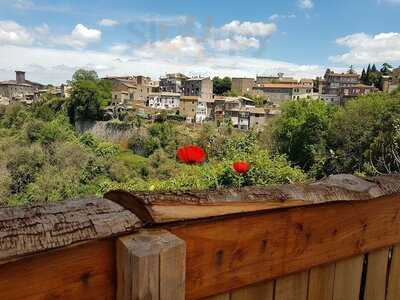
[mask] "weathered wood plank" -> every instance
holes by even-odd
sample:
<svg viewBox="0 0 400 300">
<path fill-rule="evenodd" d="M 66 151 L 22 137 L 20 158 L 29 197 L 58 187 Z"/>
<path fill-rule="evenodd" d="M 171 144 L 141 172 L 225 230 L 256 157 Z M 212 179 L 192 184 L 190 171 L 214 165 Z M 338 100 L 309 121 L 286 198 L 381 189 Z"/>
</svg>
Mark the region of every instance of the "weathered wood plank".
<svg viewBox="0 0 400 300">
<path fill-rule="evenodd" d="M 335 203 L 310 207 L 294 208 L 255 215 L 249 215 L 221 220 L 212 220 L 188 224 L 173 224 L 169 226 L 171 232 L 184 240 L 187 244 L 187 278 L 186 282 L 188 299 L 200 299 L 208 296 L 226 292 L 259 282 L 271 280 L 289 274 L 309 269 L 314 267 L 393 245 L 400 242 L 400 198 L 396 196 L 389 196 L 384 198 L 350 203 Z"/>
<path fill-rule="evenodd" d="M 230 300 L 230 294 L 228 293 L 224 294 L 223 294 L 207 298 L 208 299 L 202 299 L 205 300 Z"/>
<path fill-rule="evenodd" d="M 93 299 L 112 300 L 115 296 L 115 243 L 113 239 L 92 242 L 86 244 L 61 250 L 57 250 L 5 264 L 0 267 L 0 299 L 17 300 L 68 299 Z"/>
<path fill-rule="evenodd" d="M 397 245 L 393 247 L 392 255 L 390 265 L 390 269 L 388 281 L 387 298 L 387 300 L 395 300 L 400 299 L 400 245 Z"/>
<path fill-rule="evenodd" d="M 335 277 L 333 291 L 333 300 L 359 300 L 361 284 L 362 272 L 364 257 L 363 255 L 354 257 L 340 261 L 336 263 L 335 272 Z"/>
<path fill-rule="evenodd" d="M 147 299 L 148 300 L 181 300 L 185 299 L 185 256 L 186 252 L 184 242 L 170 233 L 164 230 L 143 230 L 138 233 L 120 238 L 117 243 L 117 300 Z"/>
<path fill-rule="evenodd" d="M 386 296 L 387 272 L 388 263 L 389 255 L 389 248 L 386 248 L 375 251 L 368 254 L 368 261 L 366 283 L 364 295 L 364 300 L 385 300 Z"/>
<path fill-rule="evenodd" d="M 395 175 L 364 179 L 350 175 L 334 175 L 322 181 L 307 185 L 279 185 L 267 187 L 245 187 L 241 189 L 226 189 L 211 191 L 187 192 L 159 193 L 131 193 L 124 191 L 114 191 L 107 193 L 104 197 L 120 204 L 133 212 L 146 223 L 161 223 L 196 219 L 267 210 L 289 207 L 294 207 L 331 202 L 367 200 L 400 192 L 400 176 Z"/>
<path fill-rule="evenodd" d="M 150 300 L 159 300 L 160 291 L 159 290 L 159 252 L 158 245 L 154 244 L 154 240 L 148 240 L 144 243 L 136 240 L 134 236 L 125 236 L 117 240 L 117 255 L 116 259 L 117 263 L 117 300 L 147 299 Z"/>
<path fill-rule="evenodd" d="M 48 204 L 19 207 L 6 207 L 0 208 L 0 264 L 24 256 L 52 249 L 65 247 L 77 243 L 104 238 L 131 232 L 137 228 L 141 227 L 141 223 L 135 215 L 112 202 L 104 199 L 87 199 L 83 200 L 77 200 L 54 204 Z"/>
<path fill-rule="evenodd" d="M 160 300 L 167 300 L 171 299 L 181 300 L 185 300 L 185 294 L 186 248 L 184 241 L 169 233 L 164 233 L 161 237 L 162 244 L 160 254 Z"/>
<path fill-rule="evenodd" d="M 307 300 L 308 285 L 309 271 L 293 274 L 276 280 L 275 293 L 274 300 Z"/>
<path fill-rule="evenodd" d="M 231 293 L 231 297 L 230 300 L 274 300 L 274 287 L 275 283 L 276 282 L 272 281 L 271 282 L 254 285 L 243 288 L 235 291 Z"/>
<path fill-rule="evenodd" d="M 308 300 L 332 300 L 333 294 L 333 289 L 335 270 L 335 263 L 331 263 L 313 268 L 310 271 L 309 283 Z"/>
</svg>

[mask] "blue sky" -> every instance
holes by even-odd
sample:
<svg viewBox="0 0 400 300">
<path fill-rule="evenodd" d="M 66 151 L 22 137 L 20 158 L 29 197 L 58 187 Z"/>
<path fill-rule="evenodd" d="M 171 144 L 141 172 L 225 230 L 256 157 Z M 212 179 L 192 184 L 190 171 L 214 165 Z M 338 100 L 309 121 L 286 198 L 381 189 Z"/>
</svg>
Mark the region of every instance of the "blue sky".
<svg viewBox="0 0 400 300">
<path fill-rule="evenodd" d="M 155 1 L 117 0 L 67 1 L 33 0 L 0 0 L 0 80 L 12 78 L 14 69 L 25 69 L 28 73 L 28 78 L 48 83 L 60 83 L 70 78 L 74 70 L 81 67 L 95 69 L 101 76 L 110 75 L 143 74 L 155 78 L 168 72 L 182 71 L 190 75 L 203 75 L 254 76 L 258 74 L 273 74 L 280 72 L 297 77 L 312 77 L 322 74 L 327 67 L 343 70 L 354 64 L 358 70 L 369 62 L 379 64 L 387 61 L 397 67 L 400 63 L 400 0 L 313 0 L 247 1 L 205 0 L 201 1 L 165 0 Z"/>
</svg>

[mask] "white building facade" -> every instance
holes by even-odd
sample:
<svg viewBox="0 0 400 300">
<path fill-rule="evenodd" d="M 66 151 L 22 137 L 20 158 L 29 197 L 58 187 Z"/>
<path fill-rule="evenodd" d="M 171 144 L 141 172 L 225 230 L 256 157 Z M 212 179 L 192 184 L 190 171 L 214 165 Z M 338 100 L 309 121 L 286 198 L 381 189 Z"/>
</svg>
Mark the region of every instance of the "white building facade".
<svg viewBox="0 0 400 300">
<path fill-rule="evenodd" d="M 164 110 L 168 110 L 179 109 L 180 101 L 180 94 L 178 93 L 157 93 L 155 94 L 150 94 L 147 98 L 146 106 L 156 109 Z"/>
</svg>

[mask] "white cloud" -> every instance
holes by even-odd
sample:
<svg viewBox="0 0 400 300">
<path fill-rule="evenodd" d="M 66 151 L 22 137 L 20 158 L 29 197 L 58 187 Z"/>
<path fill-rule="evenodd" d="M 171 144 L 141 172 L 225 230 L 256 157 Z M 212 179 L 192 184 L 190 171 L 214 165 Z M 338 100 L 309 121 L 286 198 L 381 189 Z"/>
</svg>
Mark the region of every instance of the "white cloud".
<svg viewBox="0 0 400 300">
<path fill-rule="evenodd" d="M 11 45 L 30 45 L 34 42 L 34 38 L 30 32 L 24 27 L 13 21 L 0 21 L 0 44 Z"/>
<path fill-rule="evenodd" d="M 203 45 L 196 39 L 192 37 L 176 36 L 175 38 L 171 39 L 164 40 L 146 44 L 135 52 L 138 55 L 142 57 L 167 57 L 172 59 L 195 58 L 201 57 L 203 55 L 204 49 Z"/>
<path fill-rule="evenodd" d="M 110 48 L 110 51 L 114 53 L 123 53 L 129 50 L 130 48 L 131 47 L 127 44 L 121 43 L 117 43 L 113 44 Z"/>
<path fill-rule="evenodd" d="M 35 7 L 34 3 L 32 1 L 28 0 L 14 0 L 13 6 L 18 9 L 31 9 Z"/>
<path fill-rule="evenodd" d="M 378 3 L 382 3 L 395 4 L 400 4 L 400 0 L 378 0 Z"/>
<path fill-rule="evenodd" d="M 227 33 L 245 36 L 262 37 L 269 37 L 277 30 L 277 26 L 273 23 L 255 22 L 242 22 L 235 20 L 227 24 L 226 24 L 219 29 L 219 31 Z"/>
<path fill-rule="evenodd" d="M 87 27 L 81 24 L 77 24 L 70 35 L 62 36 L 58 39 L 57 37 L 53 39 L 56 44 L 64 44 L 70 46 L 74 48 L 85 48 L 88 44 L 100 41 L 102 33 L 100 30 L 87 28 Z"/>
<path fill-rule="evenodd" d="M 155 23 L 165 25 L 167 26 L 182 25 L 189 23 L 194 22 L 194 18 L 184 15 L 171 16 L 151 15 L 144 15 L 136 18 L 142 22 L 151 23 Z"/>
<path fill-rule="evenodd" d="M 109 27 L 113 27 L 119 25 L 119 22 L 118 21 L 111 19 L 106 18 L 102 19 L 97 23 L 101 26 Z"/>
<path fill-rule="evenodd" d="M 34 32 L 38 35 L 42 37 L 43 36 L 45 36 L 49 34 L 50 33 L 50 29 L 48 25 L 45 23 L 40 26 L 38 26 L 34 28 Z"/>
<path fill-rule="evenodd" d="M 274 74 L 282 72 L 289 76 L 302 77 L 311 77 L 324 75 L 325 67 L 316 65 L 301 65 L 280 61 L 234 55 L 202 55 L 198 59 L 184 60 L 174 60 L 159 56 L 146 58 L 137 54 L 129 55 L 123 55 L 106 52 L 73 49 L 69 50 L 61 49 L 53 49 L 41 47 L 25 47 L 0 45 L 0 80 L 6 80 L 14 77 L 13 72 L 16 68 L 27 71 L 27 78 L 36 81 L 46 83 L 59 84 L 71 78 L 74 71 L 79 68 L 91 68 L 97 70 L 100 76 L 115 75 L 142 74 L 156 78 L 168 72 L 183 72 L 187 74 L 202 74 L 210 76 L 249 76 L 253 77 L 257 74 Z"/>
<path fill-rule="evenodd" d="M 213 39 L 209 40 L 209 44 L 211 48 L 215 49 L 218 51 L 242 51 L 246 50 L 250 48 L 257 49 L 259 49 L 260 45 L 260 44 L 259 40 L 253 37 L 247 37 L 238 35 L 231 38 L 221 39 Z"/>
<path fill-rule="evenodd" d="M 358 33 L 339 38 L 336 40 L 336 44 L 349 48 L 349 52 L 336 56 L 330 57 L 331 61 L 342 63 L 353 64 L 377 63 L 382 62 L 396 62 L 400 61 L 400 33 L 394 32 L 387 33 L 381 33 L 374 35 L 369 35 L 365 33 Z"/>
<path fill-rule="evenodd" d="M 300 8 L 305 9 L 312 9 L 314 6 L 313 0 L 298 0 L 298 4 Z"/>
<path fill-rule="evenodd" d="M 274 14 L 269 17 L 270 22 L 271 21 L 276 21 L 280 19 L 291 19 L 296 18 L 296 15 L 294 14 Z"/>
</svg>

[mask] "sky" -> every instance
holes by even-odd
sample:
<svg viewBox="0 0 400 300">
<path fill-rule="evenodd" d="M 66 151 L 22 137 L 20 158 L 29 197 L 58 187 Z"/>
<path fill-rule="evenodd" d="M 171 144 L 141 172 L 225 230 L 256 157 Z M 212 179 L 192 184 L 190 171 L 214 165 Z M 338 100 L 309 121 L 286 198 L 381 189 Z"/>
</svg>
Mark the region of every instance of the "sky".
<svg viewBox="0 0 400 300">
<path fill-rule="evenodd" d="M 258 75 L 272 75 L 281 72 L 288 76 L 312 78 L 323 75 L 327 67 L 344 72 L 351 64 L 358 70 L 370 63 L 380 64 L 387 62 L 396 67 L 400 65 L 400 0 L 254 0 L 250 1 L 204 0 L 149 0 L 145 1 L 127 0 L 78 0 L 0 0 L 0 80 L 13 79 L 15 69 L 27 71 L 27 79 L 43 83 L 60 84 L 71 78 L 74 71 L 80 68 L 96 70 L 100 76 L 146 75 L 155 79 L 168 73 L 181 72 L 191 76 L 229 76 L 254 77 Z"/>
</svg>

